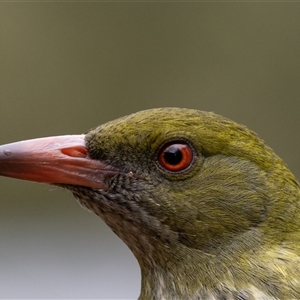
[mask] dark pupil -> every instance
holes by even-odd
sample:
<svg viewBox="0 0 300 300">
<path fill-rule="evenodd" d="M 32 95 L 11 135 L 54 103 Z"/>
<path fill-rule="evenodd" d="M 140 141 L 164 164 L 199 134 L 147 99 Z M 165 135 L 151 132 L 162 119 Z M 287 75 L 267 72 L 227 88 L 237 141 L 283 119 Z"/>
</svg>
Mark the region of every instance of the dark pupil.
<svg viewBox="0 0 300 300">
<path fill-rule="evenodd" d="M 178 147 L 174 146 L 171 146 L 167 148 L 164 153 L 164 158 L 167 163 L 171 165 L 176 165 L 180 163 L 182 159 L 182 153 Z"/>
</svg>

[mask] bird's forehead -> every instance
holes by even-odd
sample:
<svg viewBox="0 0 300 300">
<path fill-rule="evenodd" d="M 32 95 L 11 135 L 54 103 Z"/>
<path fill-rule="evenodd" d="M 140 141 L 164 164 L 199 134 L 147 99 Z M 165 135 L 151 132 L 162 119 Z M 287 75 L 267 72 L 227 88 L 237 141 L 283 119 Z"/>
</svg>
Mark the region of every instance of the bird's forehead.
<svg viewBox="0 0 300 300">
<path fill-rule="evenodd" d="M 115 120 L 102 125 L 91 131 L 87 135 L 87 141 L 90 143 L 96 143 L 102 147 L 106 148 L 109 144 L 109 148 L 115 147 L 119 147 L 123 145 L 127 145 L 130 147 L 139 147 L 135 150 L 146 148 L 155 148 L 160 146 L 160 144 L 169 139 L 175 139 L 177 138 L 190 140 L 192 142 L 193 139 L 199 141 L 197 137 L 201 127 L 205 129 L 205 124 L 203 123 L 198 111 L 177 109 L 152 109 L 154 110 L 143 111 L 124 117 Z"/>
<path fill-rule="evenodd" d="M 221 116 L 213 113 L 189 109 L 175 108 L 162 108 L 143 111 L 111 121 L 89 132 L 86 138 L 91 153 L 97 150 L 98 154 L 100 147 L 105 153 L 112 150 L 116 151 L 131 150 L 135 152 L 140 151 L 151 150 L 155 151 L 163 143 L 171 139 L 185 139 L 192 143 L 199 153 L 202 151 L 209 155 L 222 154 L 232 156 L 238 156 L 262 165 L 270 165 L 274 163 L 274 154 L 257 135 L 245 127 Z"/>
<path fill-rule="evenodd" d="M 219 151 L 223 148 L 235 138 L 238 140 L 242 139 L 244 129 L 243 127 L 216 114 L 196 110 L 173 108 L 162 108 L 143 111 L 127 116 L 115 120 L 102 125 L 91 131 L 87 134 L 88 140 L 95 140 L 100 144 L 130 144 L 134 146 L 141 143 L 145 142 L 149 144 L 175 138 L 186 138 L 191 142 L 202 147 L 204 146 L 212 148 L 216 147 Z"/>
<path fill-rule="evenodd" d="M 211 125 L 216 117 L 223 118 L 212 113 L 211 113 L 188 109 L 168 108 L 162 108 L 160 109 L 155 109 L 143 111 L 120 118 L 107 123 L 100 126 L 91 132 L 91 133 L 103 136 L 120 137 L 125 136 L 130 139 L 145 137 L 152 135 L 159 135 L 161 134 L 166 135 L 169 133 L 188 134 L 192 131 L 194 136 L 201 133 L 209 132 Z M 216 121 L 214 126 L 217 126 Z"/>
</svg>

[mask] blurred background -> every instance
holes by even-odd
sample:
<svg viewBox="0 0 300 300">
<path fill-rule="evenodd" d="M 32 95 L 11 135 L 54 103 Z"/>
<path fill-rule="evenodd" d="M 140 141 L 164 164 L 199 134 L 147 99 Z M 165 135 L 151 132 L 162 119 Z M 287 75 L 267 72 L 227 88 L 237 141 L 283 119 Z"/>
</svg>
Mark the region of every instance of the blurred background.
<svg viewBox="0 0 300 300">
<path fill-rule="evenodd" d="M 259 134 L 285 161 L 293 172 L 300 178 L 299 140 L 300 78 L 300 8 L 299 3 L 49 3 L 0 3 L 0 144 L 42 136 L 83 133 L 90 128 L 118 117 L 144 109 L 167 106 L 187 107 L 216 112 L 246 125 Z M 0 177 L 0 298 L 137 298 L 140 290 L 140 274 L 137 262 L 128 249 L 99 218 L 80 207 L 69 192 L 50 186 Z"/>
</svg>

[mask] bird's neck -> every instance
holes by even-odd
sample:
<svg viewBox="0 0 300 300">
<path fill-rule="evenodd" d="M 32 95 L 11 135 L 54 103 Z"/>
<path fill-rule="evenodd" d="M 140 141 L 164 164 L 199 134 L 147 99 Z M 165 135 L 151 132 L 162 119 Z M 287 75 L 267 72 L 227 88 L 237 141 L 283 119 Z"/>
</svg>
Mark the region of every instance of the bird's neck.
<svg viewBox="0 0 300 300">
<path fill-rule="evenodd" d="M 142 286 L 140 300 L 155 299 L 213 299 L 213 291 L 214 287 L 218 286 L 220 282 L 220 278 L 225 272 L 224 266 L 213 266 L 214 263 L 211 255 L 197 251 L 194 249 L 187 249 L 178 245 L 173 248 L 169 248 L 167 252 L 159 251 L 160 256 L 152 260 L 151 264 L 145 263 L 145 260 L 139 260 L 142 274 Z"/>
<path fill-rule="evenodd" d="M 152 264 L 145 264 L 145 260 L 139 260 L 142 274 L 142 288 L 139 300 L 170 299 L 187 299 L 191 300 L 196 299 L 206 300 L 221 299 L 264 299 L 268 300 L 283 299 L 297 299 L 289 296 L 292 290 L 299 291 L 298 275 L 299 265 L 299 259 L 297 254 L 290 250 L 288 244 L 286 250 L 281 246 L 272 246 L 267 240 L 266 243 L 256 247 L 249 253 L 242 251 L 242 247 L 235 245 L 231 245 L 231 251 L 223 249 L 214 257 L 210 254 L 180 246 L 169 248 L 168 252 L 159 251 L 160 255 L 156 260 L 152 260 Z M 247 235 L 243 235 L 244 240 L 249 242 Z M 270 274 L 266 282 L 265 273 Z M 282 290 L 282 286 L 289 287 Z M 289 281 L 285 280 L 288 276 Z M 268 262 L 267 266 L 264 262 Z"/>
<path fill-rule="evenodd" d="M 139 300 L 169 299 L 180 300 L 185 299 L 194 300 L 199 299 L 203 300 L 224 299 L 260 299 L 273 300 L 278 299 L 267 293 L 266 293 L 243 275 L 241 271 L 235 270 L 232 274 L 231 272 L 236 262 L 232 261 L 231 265 L 226 264 L 221 258 L 217 260 L 208 256 L 205 258 L 193 257 L 193 255 L 187 254 L 186 259 L 178 260 L 166 260 L 164 265 L 154 265 L 145 267 L 141 266 L 142 274 L 142 285 Z M 234 275 L 234 272 L 240 276 Z"/>
<path fill-rule="evenodd" d="M 152 300 L 157 299 L 166 300 L 170 299 L 177 300 L 204 300 L 227 299 L 257 299 L 274 300 L 279 299 L 273 296 L 252 284 L 241 284 L 242 288 L 237 288 L 236 284 L 229 279 L 228 281 L 223 281 L 219 286 L 211 287 L 199 286 L 197 290 L 189 290 L 190 286 L 188 282 L 185 284 L 178 284 L 175 278 L 170 277 L 162 270 L 158 272 L 154 271 L 148 276 L 142 277 L 142 289 L 138 300 Z"/>
<path fill-rule="evenodd" d="M 152 257 L 150 263 L 141 257 L 137 257 L 141 268 L 142 276 L 142 287 L 139 300 L 165 299 L 199 299 L 203 300 L 240 298 L 241 299 L 262 299 L 275 300 L 272 296 L 264 294 L 254 281 L 250 281 L 249 272 L 243 272 L 238 266 L 245 265 L 249 266 L 255 261 L 255 257 L 246 256 L 243 250 L 243 246 L 240 241 L 236 241 L 235 247 L 230 246 L 223 248 L 214 254 L 202 251 L 198 249 L 189 248 L 181 244 L 174 244 L 169 247 L 164 246 L 164 250 L 158 242 L 156 249 L 157 256 Z M 266 252 L 265 248 L 257 247 L 257 254 Z M 246 234 L 240 240 L 249 241 Z M 242 246 L 238 246 L 239 242 Z"/>
<path fill-rule="evenodd" d="M 162 265 L 161 262 L 161 257 L 159 264 L 152 264 L 152 266 L 145 266 L 141 265 L 142 275 L 142 288 L 139 300 L 170 299 L 199 299 L 208 300 L 215 299 L 215 291 L 220 284 L 220 277 L 225 274 L 224 265 L 217 269 L 216 266 L 212 266 L 212 257 L 201 258 L 197 257 L 191 253 L 186 253 L 185 258 L 182 257 L 181 253 L 176 253 L 179 255 L 174 257 L 174 253 L 170 253 L 170 257 L 165 259 Z M 225 288 L 224 291 L 219 291 L 220 299 L 227 299 L 225 291 L 226 287 L 232 287 L 233 282 L 227 282 L 223 281 L 222 283 Z"/>
</svg>

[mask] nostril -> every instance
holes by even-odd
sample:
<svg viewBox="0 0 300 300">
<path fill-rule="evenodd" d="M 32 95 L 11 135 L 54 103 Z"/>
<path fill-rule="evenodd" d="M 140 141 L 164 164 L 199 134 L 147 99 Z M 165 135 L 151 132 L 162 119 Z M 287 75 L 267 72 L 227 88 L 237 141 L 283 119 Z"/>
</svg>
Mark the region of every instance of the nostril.
<svg viewBox="0 0 300 300">
<path fill-rule="evenodd" d="M 3 151 L 4 155 L 9 156 L 10 156 L 12 155 L 12 151 L 10 150 L 6 149 Z"/>
<path fill-rule="evenodd" d="M 66 155 L 73 157 L 87 157 L 87 151 L 85 147 L 81 146 L 72 146 L 74 147 L 65 148 L 61 149 L 61 152 Z"/>
</svg>

